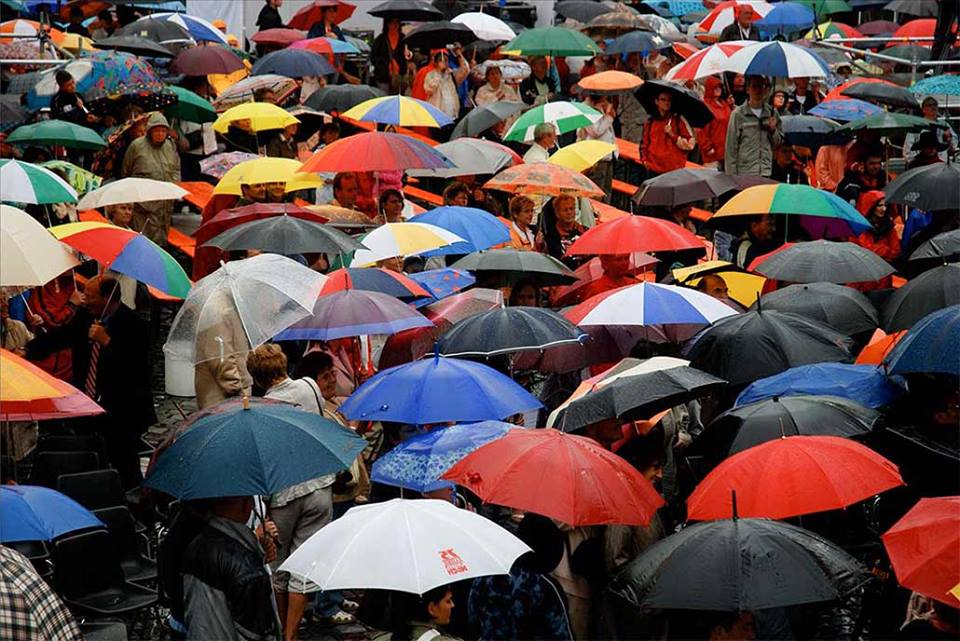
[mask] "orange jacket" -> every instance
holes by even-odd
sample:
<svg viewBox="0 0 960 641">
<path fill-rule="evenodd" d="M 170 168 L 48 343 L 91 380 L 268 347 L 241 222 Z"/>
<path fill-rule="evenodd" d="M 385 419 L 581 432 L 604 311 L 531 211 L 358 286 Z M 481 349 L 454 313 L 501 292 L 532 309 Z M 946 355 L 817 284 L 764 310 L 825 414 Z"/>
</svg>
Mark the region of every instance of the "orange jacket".
<svg viewBox="0 0 960 641">
<path fill-rule="evenodd" d="M 689 151 L 680 148 L 677 144 L 678 138 L 691 139 L 692 133 L 685 120 L 673 114 L 669 119 L 648 119 L 643 131 L 640 147 L 640 159 L 649 171 L 659 174 L 685 167 Z M 666 127 L 669 122 L 672 133 L 667 134 Z"/>
<path fill-rule="evenodd" d="M 697 132 L 702 156 L 702 162 L 707 163 L 722 160 L 725 152 L 726 134 L 731 111 L 729 104 L 724 100 L 715 100 L 712 96 L 714 89 L 721 83 L 715 76 L 711 76 L 706 79 L 705 90 L 705 95 L 711 96 L 711 98 L 704 101 L 713 114 L 715 118 Z"/>
</svg>

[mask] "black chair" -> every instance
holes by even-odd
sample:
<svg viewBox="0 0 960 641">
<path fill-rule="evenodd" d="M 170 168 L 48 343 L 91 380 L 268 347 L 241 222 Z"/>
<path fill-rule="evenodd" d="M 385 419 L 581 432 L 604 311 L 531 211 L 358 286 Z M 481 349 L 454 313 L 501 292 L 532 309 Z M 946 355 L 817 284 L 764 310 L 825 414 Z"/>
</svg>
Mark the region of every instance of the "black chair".
<svg viewBox="0 0 960 641">
<path fill-rule="evenodd" d="M 57 490 L 73 499 L 88 509 L 93 510 L 125 505 L 125 497 L 119 474 L 116 469 L 102 469 L 88 472 L 60 475 L 57 480 Z"/>
<path fill-rule="evenodd" d="M 136 532 L 134 519 L 127 508 L 122 506 L 116 506 L 92 511 L 105 524 L 113 540 L 114 547 L 126 580 L 138 583 L 157 580 L 157 564 L 142 554 L 140 544 L 141 538 Z"/>
<path fill-rule="evenodd" d="M 105 445 L 102 437 L 95 434 L 47 434 L 40 437 L 37 443 L 36 452 L 94 451 L 102 458 L 105 458 Z"/>
<path fill-rule="evenodd" d="M 62 538 L 55 543 L 54 551 L 55 563 L 55 585 L 68 606 L 80 616 L 114 617 L 134 612 L 153 605 L 158 601 L 154 590 L 126 581 L 118 557 L 113 537 L 106 530 L 96 530 Z"/>
<path fill-rule="evenodd" d="M 33 485 L 40 485 L 56 489 L 57 480 L 60 475 L 92 471 L 100 468 L 100 458 L 95 452 L 87 451 L 72 451 L 68 452 L 41 452 L 36 455 L 31 477 Z"/>
<path fill-rule="evenodd" d="M 17 464 L 11 456 L 5 455 L 0 455 L 0 483 L 6 484 L 9 481 L 17 482 L 18 476 Z"/>
<path fill-rule="evenodd" d="M 82 637 L 84 641 L 128 641 L 128 634 L 126 625 L 121 621 L 111 621 L 89 620 L 80 623 L 80 629 Z"/>
<path fill-rule="evenodd" d="M 40 577 L 49 583 L 53 576 L 53 566 L 50 554 L 46 544 L 42 541 L 26 541 L 4 542 L 3 545 L 18 552 L 29 560 Z"/>
</svg>

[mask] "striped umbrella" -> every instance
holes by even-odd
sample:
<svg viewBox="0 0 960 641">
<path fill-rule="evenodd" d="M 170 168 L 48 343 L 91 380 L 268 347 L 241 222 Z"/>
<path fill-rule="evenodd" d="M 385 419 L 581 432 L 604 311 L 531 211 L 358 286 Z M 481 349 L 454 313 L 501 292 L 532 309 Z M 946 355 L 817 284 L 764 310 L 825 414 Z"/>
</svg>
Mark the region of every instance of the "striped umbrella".
<svg viewBox="0 0 960 641">
<path fill-rule="evenodd" d="M 810 49 L 782 42 L 769 42 L 750 45 L 731 55 L 724 67 L 724 71 L 781 78 L 813 77 L 822 78 L 830 77 L 831 73 L 828 65 L 820 56 Z"/>
<path fill-rule="evenodd" d="M 49 170 L 39 166 L 17 160 L 3 159 L 0 163 L 0 201 L 31 204 L 48 204 L 66 202 L 77 203 L 77 192 L 61 178 Z"/>
<path fill-rule="evenodd" d="M 766 16 L 774 6 L 759 0 L 733 0 L 717 4 L 706 17 L 698 23 L 699 31 L 718 35 L 725 28 L 733 24 L 736 19 L 736 11 L 739 7 L 748 6 L 753 10 L 754 21 Z"/>
<path fill-rule="evenodd" d="M 643 326 L 673 324 L 692 324 L 705 325 L 737 313 L 734 309 L 709 295 L 690 288 L 654 283 L 644 281 L 636 285 L 630 285 L 599 294 L 567 311 L 564 317 L 579 326 Z"/>
<path fill-rule="evenodd" d="M 341 116 L 360 121 L 412 127 L 416 126 L 438 128 L 454 123 L 452 119 L 434 106 L 424 101 L 403 96 L 386 96 L 367 100 L 351 108 Z"/>
<path fill-rule="evenodd" d="M 694 53 L 681 63 L 673 67 L 662 78 L 669 81 L 679 81 L 695 80 L 722 72 L 729 57 L 746 46 L 755 43 L 751 41 L 730 41 L 712 45 Z"/>
<path fill-rule="evenodd" d="M 556 128 L 559 135 L 596 123 L 603 116 L 599 111 L 583 103 L 560 101 L 544 104 L 529 110 L 516 120 L 504 137 L 504 141 L 524 142 L 529 143 L 534 140 L 534 131 L 537 126 L 543 123 L 552 123 Z"/>
<path fill-rule="evenodd" d="M 0 349 L 0 418 L 3 422 L 57 419 L 98 414 L 105 412 L 100 406 L 73 386 L 51 375 L 7 349 Z"/>
<path fill-rule="evenodd" d="M 299 40 L 288 46 L 292 49 L 304 49 L 329 56 L 343 54 L 358 54 L 359 50 L 353 44 L 334 38 L 320 37 Z"/>
<path fill-rule="evenodd" d="M 0 36 L 7 35 L 36 36 L 40 33 L 41 27 L 39 22 L 31 20 L 19 19 L 14 19 L 0 23 Z M 45 29 L 54 43 L 58 44 L 62 42 L 66 34 L 61 30 L 44 25 Z M 7 44 L 21 39 L 7 38 L 0 37 L 0 43 Z"/>
<path fill-rule="evenodd" d="M 367 335 L 388 335 L 418 327 L 432 327 L 433 323 L 410 306 L 389 295 L 378 292 L 349 289 L 318 297 L 310 315 L 294 324 L 276 336 L 275 340 L 333 340 L 339 338 Z"/>
<path fill-rule="evenodd" d="M 831 20 L 820 24 L 805 35 L 803 39 L 810 40 L 817 40 L 828 39 L 832 37 L 847 38 L 861 38 L 865 36 L 855 28 L 849 25 Z"/>
<path fill-rule="evenodd" d="M 211 23 L 201 18 L 191 15 L 172 12 L 162 12 L 153 14 L 139 20 L 160 20 L 173 23 L 184 28 L 197 42 L 206 41 L 213 42 L 229 46 L 229 42 L 224 34 Z M 141 21 L 132 23 L 136 24 Z"/>
<path fill-rule="evenodd" d="M 55 278 L 62 273 L 77 266 L 78 262 L 72 252 L 60 243 L 35 219 L 25 212 L 12 206 L 0 204 L 0 287 L 21 287 L 42 286 Z"/>
<path fill-rule="evenodd" d="M 423 223 L 407 222 L 403 223 L 389 223 L 382 225 L 363 237 L 362 242 L 366 249 L 356 250 L 350 266 L 359 267 L 368 266 L 385 259 L 419 254 L 456 243 L 466 243 L 465 239 L 452 232 L 431 224 Z"/>
<path fill-rule="evenodd" d="M 381 132 L 368 132 L 342 138 L 314 153 L 302 166 L 301 172 L 386 171 L 418 168 L 431 169 L 448 168 L 454 166 L 447 158 L 428 145 L 410 136 L 400 134 Z"/>
</svg>

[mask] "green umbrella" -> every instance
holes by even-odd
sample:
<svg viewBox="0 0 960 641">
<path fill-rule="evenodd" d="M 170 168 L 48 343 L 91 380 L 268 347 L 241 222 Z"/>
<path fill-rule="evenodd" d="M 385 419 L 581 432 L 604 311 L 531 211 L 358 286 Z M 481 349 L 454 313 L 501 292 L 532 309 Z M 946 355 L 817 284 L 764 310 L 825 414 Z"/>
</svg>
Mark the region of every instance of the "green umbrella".
<svg viewBox="0 0 960 641">
<path fill-rule="evenodd" d="M 71 148 L 91 150 L 98 150 L 107 146 L 103 138 L 92 129 L 69 122 L 58 120 L 45 120 L 33 124 L 20 126 L 9 135 L 6 142 L 13 144 L 21 144 L 58 145 Z"/>
<path fill-rule="evenodd" d="M 66 177 L 66 182 L 76 190 L 79 197 L 90 191 L 99 188 L 102 182 L 102 178 L 90 171 L 80 167 L 72 163 L 62 160 L 51 160 L 38 164 L 42 167 L 52 170 L 56 170 Z"/>
<path fill-rule="evenodd" d="M 167 109 L 166 113 L 170 116 L 181 120 L 198 123 L 206 123 L 215 121 L 217 117 L 216 112 L 210 102 L 193 92 L 178 86 L 173 85 L 169 88 L 178 96 L 178 102 Z"/>
<path fill-rule="evenodd" d="M 537 125 L 547 122 L 554 124 L 559 135 L 596 123 L 603 116 L 600 112 L 585 104 L 574 102 L 558 101 L 541 105 L 525 112 L 513 125 L 504 137 L 504 141 L 532 142 L 534 138 L 534 131 Z"/>
<path fill-rule="evenodd" d="M 853 11 L 852 7 L 844 0 L 793 0 L 793 3 L 803 5 L 809 7 L 818 16 Z"/>
<path fill-rule="evenodd" d="M 946 128 L 943 124 L 912 115 L 884 111 L 862 119 L 850 122 L 836 131 L 840 134 L 865 130 L 875 131 L 884 136 L 910 132 L 917 133 L 932 127 Z"/>
<path fill-rule="evenodd" d="M 588 37 L 577 31 L 561 27 L 544 27 L 525 30 L 510 42 L 503 46 L 503 51 L 516 52 L 526 56 L 537 55 L 562 56 L 591 56 L 601 53 L 601 49 Z"/>
<path fill-rule="evenodd" d="M 33 164 L 11 159 L 2 159 L 0 163 L 0 201 L 30 204 L 48 204 L 66 202 L 77 202 L 77 195 L 75 190 L 61 178 L 49 170 Z"/>
</svg>

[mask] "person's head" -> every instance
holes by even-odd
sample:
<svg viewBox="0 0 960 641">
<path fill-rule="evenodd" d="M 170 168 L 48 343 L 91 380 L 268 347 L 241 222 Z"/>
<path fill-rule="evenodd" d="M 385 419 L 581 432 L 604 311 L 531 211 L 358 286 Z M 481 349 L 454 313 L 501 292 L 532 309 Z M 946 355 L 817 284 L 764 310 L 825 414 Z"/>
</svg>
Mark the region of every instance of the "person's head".
<svg viewBox="0 0 960 641">
<path fill-rule="evenodd" d="M 545 122 L 537 125 L 534 129 L 534 142 L 545 149 L 548 149 L 552 147 L 556 144 L 557 132 L 553 123 Z"/>
<path fill-rule="evenodd" d="M 265 183 L 254 183 L 252 184 L 241 184 L 241 194 L 244 199 L 251 202 L 266 202 L 267 196 L 267 189 Z"/>
<path fill-rule="evenodd" d="M 752 217 L 748 227 L 750 236 L 759 241 L 770 241 L 773 237 L 775 227 L 772 217 L 768 214 L 763 214 L 758 216 Z"/>
<path fill-rule="evenodd" d="M 509 206 L 509 213 L 510 217 L 521 229 L 525 229 L 532 224 L 534 212 L 534 201 L 528 197 L 522 195 L 513 197 L 510 201 Z"/>
<path fill-rule="evenodd" d="M 283 0 L 266 0 L 266 4 L 271 7 L 278 9 L 282 6 L 283 2 Z"/>
<path fill-rule="evenodd" d="M 630 267 L 630 254 L 605 254 L 600 256 L 600 263 L 605 275 L 615 277 L 626 275 L 629 271 Z"/>
<path fill-rule="evenodd" d="M 724 641 L 733 640 L 744 641 L 751 640 L 756 638 L 756 632 L 754 624 L 754 618 L 752 612 L 734 612 L 730 613 L 720 613 L 716 615 L 719 619 L 714 628 L 709 632 L 709 641 Z"/>
<path fill-rule="evenodd" d="M 465 207 L 469 205 L 470 189 L 465 185 L 458 181 L 453 181 L 445 188 L 442 195 L 444 206 L 454 206 Z"/>
<path fill-rule="evenodd" d="M 406 274 L 412 274 L 421 273 L 425 270 L 426 263 L 424 258 L 420 256 L 406 256 L 402 262 L 402 272 Z"/>
<path fill-rule="evenodd" d="M 716 76 L 708 76 L 705 81 L 704 96 L 706 100 L 719 101 L 723 94 L 723 85 L 720 79 Z"/>
<path fill-rule="evenodd" d="M 796 156 L 795 155 L 794 148 L 790 145 L 784 144 L 774 150 L 774 160 L 779 167 L 789 167 L 794 161 Z"/>
<path fill-rule="evenodd" d="M 226 34 L 227 29 L 227 25 L 225 21 L 221 19 L 214 19 L 211 23 L 214 27 L 220 31 L 221 33 Z"/>
<path fill-rule="evenodd" d="M 336 23 L 337 10 L 337 6 L 333 5 L 328 6 L 323 6 L 321 13 L 322 19 L 325 25 L 332 25 Z"/>
<path fill-rule="evenodd" d="M 339 126 L 335 121 L 330 123 L 325 123 L 320 130 L 320 136 L 321 142 L 325 145 L 330 144 L 339 139 L 341 134 Z"/>
<path fill-rule="evenodd" d="M 359 185 L 356 173 L 352 172 L 340 172 L 335 175 L 333 183 L 333 193 L 336 200 L 342 207 L 351 208 L 355 208 L 359 193 Z"/>
<path fill-rule="evenodd" d="M 121 203 L 123 204 L 106 205 L 105 210 L 108 219 L 114 224 L 121 227 L 129 227 L 131 222 L 134 209 L 133 204 L 129 203 Z"/>
<path fill-rule="evenodd" d="M 625 459 L 651 483 L 657 484 L 663 479 L 663 471 L 666 455 L 663 444 L 663 430 L 658 426 L 645 435 L 633 438 L 616 452 Z"/>
<path fill-rule="evenodd" d="M 747 4 L 742 5 L 737 5 L 734 10 L 737 21 L 740 27 L 744 29 L 748 29 L 752 23 L 754 16 L 753 8 Z"/>
<path fill-rule="evenodd" d="M 168 122 L 165 116 L 159 112 L 154 112 L 149 117 L 146 124 L 146 135 L 151 145 L 158 147 L 164 144 L 168 137 L 170 130 Z"/>
<path fill-rule="evenodd" d="M 659 117 L 665 117 L 669 115 L 672 109 L 672 96 L 670 92 L 666 91 L 662 91 L 656 97 L 655 101 Z"/>
<path fill-rule="evenodd" d="M 76 83 L 71 73 L 62 69 L 56 72 L 55 77 L 56 82 L 60 91 L 67 94 L 72 94 L 76 92 Z"/>
<path fill-rule="evenodd" d="M 544 80 L 547 74 L 548 66 L 546 57 L 542 56 L 533 56 L 529 62 L 533 76 L 540 80 Z"/>
<path fill-rule="evenodd" d="M 676 206 L 670 209 L 670 219 L 678 224 L 685 225 L 689 220 L 693 207 L 691 203 L 684 203 Z"/>
<path fill-rule="evenodd" d="M 404 262 L 403 257 L 391 257 L 385 258 L 376 262 L 376 267 L 397 273 L 403 273 L 403 268 Z"/>
<path fill-rule="evenodd" d="M 742 74 L 735 74 L 733 78 L 732 85 L 732 91 L 735 93 L 742 93 L 746 91 L 746 77 Z"/>
<path fill-rule="evenodd" d="M 551 519 L 535 513 L 526 513 L 517 528 L 516 536 L 530 547 L 532 552 L 522 557 L 525 564 L 531 569 L 544 575 L 555 569 L 563 557 L 565 536 Z"/>
<path fill-rule="evenodd" d="M 257 102 L 276 104 L 277 100 L 277 96 L 273 89 L 265 87 L 254 91 L 254 101 Z"/>
<path fill-rule="evenodd" d="M 118 296 L 115 291 L 118 284 L 116 279 L 108 276 L 95 276 L 87 281 L 83 294 L 83 305 L 93 316 L 98 318 L 102 317 L 105 311 L 110 306 L 116 305 Z"/>
<path fill-rule="evenodd" d="M 922 116 L 929 120 L 936 120 L 938 116 L 938 102 L 933 96 L 928 96 L 921 103 Z"/>
<path fill-rule="evenodd" d="M 771 106 L 775 109 L 779 110 L 783 109 L 786 103 L 787 95 L 784 90 L 779 89 L 774 91 L 770 99 Z"/>
<path fill-rule="evenodd" d="M 863 163 L 863 170 L 864 174 L 871 177 L 875 177 L 882 173 L 884 167 L 883 164 L 883 157 L 881 153 L 874 151 L 870 151 L 864 156 Z"/>
<path fill-rule="evenodd" d="M 285 201 L 286 191 L 286 182 L 271 182 L 264 185 L 267 197 L 270 202 L 279 203 Z"/>
<path fill-rule="evenodd" d="M 553 198 L 552 203 L 557 222 L 561 227 L 570 227 L 576 222 L 576 200 L 573 196 L 565 195 L 560 195 Z"/>
<path fill-rule="evenodd" d="M 394 18 L 384 18 L 384 32 L 390 34 L 396 34 L 400 32 L 401 24 L 401 20 Z"/>
<path fill-rule="evenodd" d="M 446 50 L 435 51 L 432 57 L 432 61 L 433 65 L 437 71 L 442 73 L 448 71 L 448 64 Z"/>
<path fill-rule="evenodd" d="M 295 137 L 299 130 L 299 123 L 293 123 L 286 126 L 283 131 L 285 136 L 291 139 Z"/>
<path fill-rule="evenodd" d="M 801 94 L 805 94 L 809 86 L 809 78 L 805 77 L 794 78 L 793 81 L 796 92 Z"/>
<path fill-rule="evenodd" d="M 259 346 L 248 354 L 246 362 L 246 367 L 256 386 L 265 391 L 287 378 L 287 358 L 278 344 L 272 343 L 267 343 Z"/>
<path fill-rule="evenodd" d="M 886 218 L 886 205 L 884 192 L 879 190 L 868 190 L 860 193 L 856 203 L 857 209 L 864 217 L 871 221 L 880 221 Z"/>
<path fill-rule="evenodd" d="M 315 350 L 304 355 L 297 368 L 297 376 L 313 379 L 317 384 L 322 397 L 326 400 L 330 400 L 336 396 L 337 378 L 336 371 L 332 357 L 326 352 Z"/>
<path fill-rule="evenodd" d="M 511 289 L 508 305 L 512 307 L 520 306 L 533 307 L 539 307 L 540 291 L 533 281 L 529 279 L 520 279 Z"/>
<path fill-rule="evenodd" d="M 404 205 L 404 201 L 402 193 L 398 190 L 394 189 L 387 189 L 382 192 L 379 197 L 379 208 L 381 213 L 388 222 L 402 222 L 402 212 Z"/>
<path fill-rule="evenodd" d="M 246 523 L 249 519 L 254 507 L 254 501 L 252 497 L 248 496 L 238 496 L 236 497 L 220 497 L 206 501 L 207 509 L 210 514 L 222 518 L 238 523 Z"/>
<path fill-rule="evenodd" d="M 937 138 L 937 134 L 932 131 L 925 131 L 920 134 L 918 140 L 912 146 L 912 150 L 919 152 L 918 156 L 928 159 L 936 157 L 938 153 L 946 148 Z"/>
<path fill-rule="evenodd" d="M 769 85 L 767 80 L 764 76 L 752 75 L 745 78 L 745 86 L 749 101 L 754 106 L 760 106 L 764 101 Z"/>
<path fill-rule="evenodd" d="M 437 625 L 449 625 L 453 610 L 455 606 L 451 589 L 447 586 L 441 586 L 424 593 L 420 599 L 421 609 L 421 614 L 425 616 L 428 622 Z M 450 550 L 441 552 L 442 559 L 447 563 L 448 558 L 443 558 L 444 554 L 457 556 Z M 450 562 L 456 562 L 458 558 L 451 558 Z"/>
<path fill-rule="evenodd" d="M 696 287 L 697 290 L 717 299 L 721 300 L 725 300 L 729 298 L 729 293 L 727 284 L 723 277 L 717 274 L 708 274 L 700 279 Z"/>
<path fill-rule="evenodd" d="M 493 88 L 496 89 L 500 86 L 502 79 L 502 72 L 498 66 L 494 65 L 489 65 L 486 70 L 485 77 L 486 82 Z"/>
</svg>

